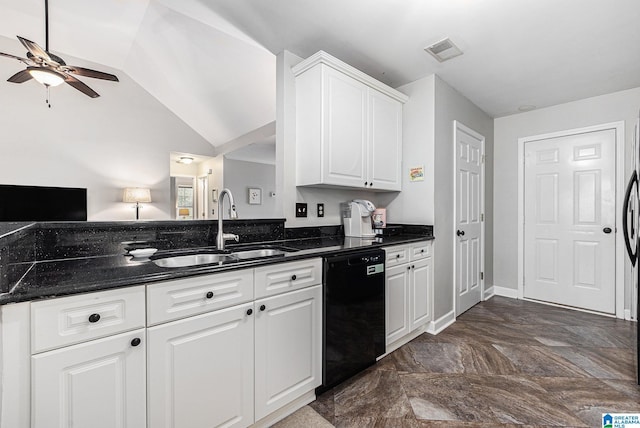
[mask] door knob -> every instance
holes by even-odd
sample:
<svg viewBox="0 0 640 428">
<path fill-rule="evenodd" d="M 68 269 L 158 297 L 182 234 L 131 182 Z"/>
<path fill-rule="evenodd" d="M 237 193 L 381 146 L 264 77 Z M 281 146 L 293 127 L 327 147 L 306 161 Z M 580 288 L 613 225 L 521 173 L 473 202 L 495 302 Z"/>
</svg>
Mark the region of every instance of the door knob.
<svg viewBox="0 0 640 428">
<path fill-rule="evenodd" d="M 460 230 L 456 230 L 458 231 L 456 232 L 457 236 L 464 236 L 465 234 L 465 232 Z"/>
<path fill-rule="evenodd" d="M 603 227 L 603 232 L 606 234 L 608 234 L 612 232 L 612 229 L 609 227 L 605 227 L 604 229 Z"/>
</svg>

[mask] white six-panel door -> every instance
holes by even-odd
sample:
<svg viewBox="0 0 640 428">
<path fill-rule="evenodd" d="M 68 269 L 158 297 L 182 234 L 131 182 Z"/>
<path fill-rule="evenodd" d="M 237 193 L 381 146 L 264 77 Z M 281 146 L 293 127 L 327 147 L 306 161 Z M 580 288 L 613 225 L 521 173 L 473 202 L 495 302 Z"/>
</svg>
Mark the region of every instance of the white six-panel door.
<svg viewBox="0 0 640 428">
<path fill-rule="evenodd" d="M 482 265 L 482 232 L 483 170 L 482 166 L 484 146 L 484 137 L 456 121 L 455 125 L 455 183 L 456 187 L 455 232 L 455 272 L 456 298 L 456 316 L 461 314 L 476 304 L 480 302 L 482 293 L 481 279 Z"/>
<path fill-rule="evenodd" d="M 524 200 L 524 297 L 612 314 L 615 308 L 615 130 L 609 129 L 535 141 L 525 143 Z"/>
</svg>

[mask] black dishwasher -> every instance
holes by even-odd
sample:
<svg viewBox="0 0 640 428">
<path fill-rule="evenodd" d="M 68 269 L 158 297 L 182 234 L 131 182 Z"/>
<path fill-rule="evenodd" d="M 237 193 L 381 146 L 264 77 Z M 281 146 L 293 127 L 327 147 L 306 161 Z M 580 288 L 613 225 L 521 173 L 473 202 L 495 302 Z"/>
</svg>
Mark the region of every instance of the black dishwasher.
<svg viewBox="0 0 640 428">
<path fill-rule="evenodd" d="M 323 383 L 315 392 L 321 393 L 352 376 L 367 367 L 375 363 L 377 358 L 385 353 L 385 251 L 378 249 L 369 249 L 333 256 L 324 258 L 323 343 Z"/>
</svg>

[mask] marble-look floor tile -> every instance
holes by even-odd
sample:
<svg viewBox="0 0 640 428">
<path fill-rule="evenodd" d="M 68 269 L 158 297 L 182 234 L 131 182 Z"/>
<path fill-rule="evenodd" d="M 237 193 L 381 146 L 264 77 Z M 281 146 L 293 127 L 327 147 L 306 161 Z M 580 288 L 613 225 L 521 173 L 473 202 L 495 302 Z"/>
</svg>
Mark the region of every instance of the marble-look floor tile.
<svg viewBox="0 0 640 428">
<path fill-rule="evenodd" d="M 565 326 L 564 328 L 574 334 L 582 338 L 581 344 L 575 344 L 576 346 L 595 347 L 633 348 L 635 348 L 636 344 L 635 332 L 631 328 L 626 330 L 596 326 L 587 326 Z"/>
<path fill-rule="evenodd" d="M 476 342 L 489 343 L 516 343 L 534 345 L 540 344 L 537 340 L 519 329 L 517 326 L 484 322 L 469 323 L 463 320 L 460 320 L 451 325 L 444 331 L 435 336 L 430 335 L 426 333 L 415 339 L 416 342 L 465 343 L 472 343 Z"/>
<path fill-rule="evenodd" d="M 606 379 L 616 379 L 631 380 L 635 379 L 635 366 L 636 362 L 635 357 L 635 349 L 619 348 L 590 348 L 568 347 L 554 347 L 549 350 L 558 355 L 571 362 L 585 371 L 592 377 Z"/>
<path fill-rule="evenodd" d="M 391 354 L 396 362 L 397 370 L 402 372 L 465 373 L 488 374 L 514 374 L 518 372 L 510 360 L 490 344 L 481 342 L 469 343 L 441 343 L 413 342 Z"/>
<path fill-rule="evenodd" d="M 333 388 L 317 396 L 316 400 L 308 405 L 328 421 L 333 424 L 335 424 L 335 403 L 334 399 L 335 393 L 335 388 Z"/>
<path fill-rule="evenodd" d="M 411 407 L 400 381 L 399 375 L 396 371 L 388 370 L 368 370 L 362 374 L 350 379 L 337 388 L 334 395 L 335 416 L 337 421 L 339 417 L 363 417 L 386 418 L 403 418 L 411 413 Z"/>
<path fill-rule="evenodd" d="M 587 377 L 590 375 L 586 371 L 556 353 L 551 351 L 548 347 L 537 346 L 502 344 L 494 344 L 493 346 L 510 360 L 520 373 L 532 376 L 548 376 L 571 377 Z"/>
<path fill-rule="evenodd" d="M 571 414 L 569 410 L 556 400 L 549 400 L 547 391 L 534 382 L 524 377 L 508 376 L 489 376 L 458 374 L 434 374 L 418 373 L 400 375 L 405 390 L 408 396 L 417 419 L 460 421 L 466 422 L 485 423 L 572 426 L 584 426 L 583 422 Z"/>
<path fill-rule="evenodd" d="M 640 410 L 640 403 L 598 379 L 592 378 L 571 378 L 547 377 L 533 380 L 549 392 L 550 396 L 561 402 L 588 426 L 600 426 L 602 413 L 618 413 L 631 412 Z"/>
<path fill-rule="evenodd" d="M 601 381 L 617 391 L 621 392 L 623 394 L 628 398 L 637 402 L 640 403 L 640 386 L 636 383 L 635 379 L 630 381 L 624 380 L 605 379 L 601 379 Z"/>
</svg>

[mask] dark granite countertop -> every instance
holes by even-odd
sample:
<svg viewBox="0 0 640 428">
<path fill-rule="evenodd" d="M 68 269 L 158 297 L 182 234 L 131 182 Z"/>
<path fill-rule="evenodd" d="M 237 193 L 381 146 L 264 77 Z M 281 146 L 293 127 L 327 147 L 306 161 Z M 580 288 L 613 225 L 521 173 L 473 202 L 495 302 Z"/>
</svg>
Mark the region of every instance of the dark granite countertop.
<svg viewBox="0 0 640 428">
<path fill-rule="evenodd" d="M 297 250 L 279 256 L 235 262 L 230 262 L 178 268 L 162 268 L 149 261 L 134 261 L 131 256 L 120 254 L 34 262 L 25 267 L 26 272 L 8 292 L 0 294 L 0 305 L 94 291 L 130 286 L 237 269 L 254 267 L 307 258 L 350 252 L 365 248 L 388 246 L 434 239 L 430 236 L 406 234 L 402 235 L 387 236 L 373 240 L 335 236 L 284 240 L 265 243 L 253 243 L 254 246 L 263 244 L 286 246 Z"/>
</svg>

